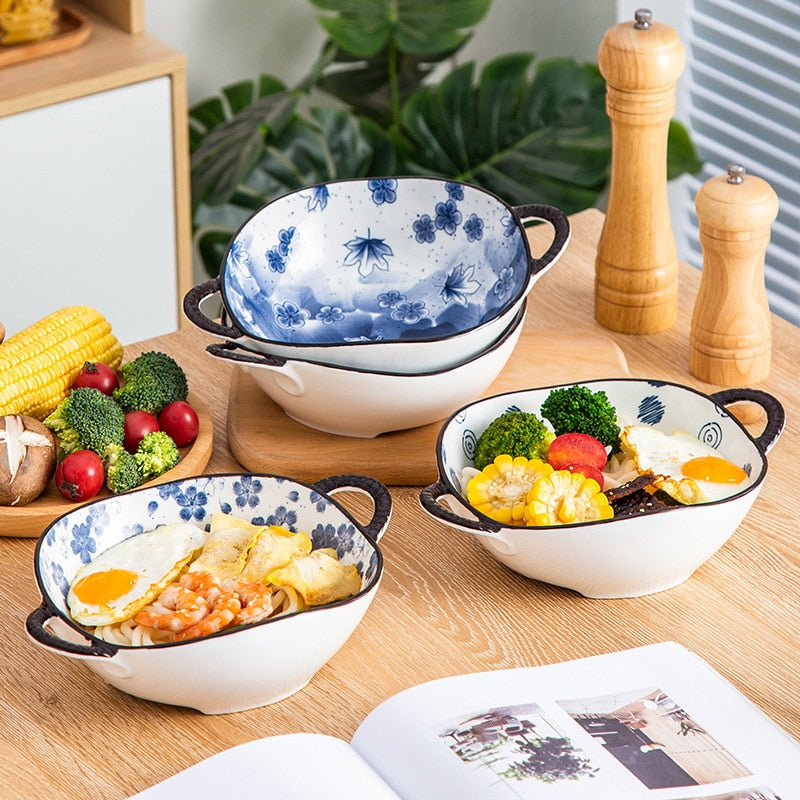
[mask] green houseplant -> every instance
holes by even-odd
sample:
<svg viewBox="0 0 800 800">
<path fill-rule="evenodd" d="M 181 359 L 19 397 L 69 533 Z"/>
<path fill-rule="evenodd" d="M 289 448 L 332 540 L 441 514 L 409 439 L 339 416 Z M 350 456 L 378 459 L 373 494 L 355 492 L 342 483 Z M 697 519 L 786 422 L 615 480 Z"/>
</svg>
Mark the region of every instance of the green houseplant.
<svg viewBox="0 0 800 800">
<path fill-rule="evenodd" d="M 408 175 L 426 175 L 466 181 L 491 191 L 513 206 L 534 202 L 549 203 L 570 214 L 598 203 L 610 174 L 610 125 L 605 110 L 605 83 L 596 66 L 561 57 L 537 62 L 532 52 L 499 55 L 478 73 L 472 61 L 447 69 L 489 10 L 490 0 L 309 0 L 322 11 L 319 20 L 328 37 L 304 79 L 293 88 L 271 75 L 236 83 L 190 109 L 191 174 L 195 254 L 209 275 L 216 275 L 233 231 L 247 216 L 275 197 L 311 184 L 340 179 Z M 668 177 L 701 168 L 686 129 L 674 121 L 670 127 Z"/>
</svg>

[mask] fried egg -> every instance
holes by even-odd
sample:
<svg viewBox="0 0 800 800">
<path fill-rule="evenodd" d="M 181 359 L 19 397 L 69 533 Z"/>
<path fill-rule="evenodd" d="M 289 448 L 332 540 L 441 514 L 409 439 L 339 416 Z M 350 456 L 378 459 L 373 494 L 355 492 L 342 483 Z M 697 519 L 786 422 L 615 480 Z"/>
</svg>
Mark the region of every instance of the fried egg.
<svg viewBox="0 0 800 800">
<path fill-rule="evenodd" d="M 683 504 L 692 504 L 724 499 L 737 492 L 748 476 L 743 469 L 720 456 L 719 452 L 688 433 L 677 431 L 670 435 L 648 425 L 634 425 L 625 427 L 621 433 L 622 449 L 632 457 L 640 473 L 651 472 L 656 476 L 655 485 Z"/>
<path fill-rule="evenodd" d="M 67 601 L 73 619 L 80 624 L 90 626 L 113 624 L 130 618 L 159 595 L 168 584 L 172 582 L 201 549 L 206 539 L 205 531 L 189 523 L 160 525 L 153 530 L 129 537 L 97 555 L 92 561 L 79 569 L 68 590 Z"/>
</svg>

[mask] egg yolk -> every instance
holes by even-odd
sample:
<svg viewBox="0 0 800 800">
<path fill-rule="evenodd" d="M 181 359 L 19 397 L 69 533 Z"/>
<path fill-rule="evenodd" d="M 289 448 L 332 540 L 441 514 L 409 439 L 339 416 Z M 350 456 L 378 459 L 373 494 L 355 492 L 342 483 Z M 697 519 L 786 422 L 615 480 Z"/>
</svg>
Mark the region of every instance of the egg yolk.
<svg viewBox="0 0 800 800">
<path fill-rule="evenodd" d="M 745 480 L 747 476 L 743 469 L 722 458 L 713 456 L 702 456 L 688 460 L 682 466 L 682 471 L 685 476 L 698 480 L 716 483 L 727 483 L 738 484 Z"/>
<path fill-rule="evenodd" d="M 136 573 L 122 569 L 112 569 L 105 571 L 92 573 L 80 579 L 73 588 L 74 595 L 82 602 L 89 604 L 101 604 L 123 597 L 134 585 L 138 577 Z"/>
</svg>

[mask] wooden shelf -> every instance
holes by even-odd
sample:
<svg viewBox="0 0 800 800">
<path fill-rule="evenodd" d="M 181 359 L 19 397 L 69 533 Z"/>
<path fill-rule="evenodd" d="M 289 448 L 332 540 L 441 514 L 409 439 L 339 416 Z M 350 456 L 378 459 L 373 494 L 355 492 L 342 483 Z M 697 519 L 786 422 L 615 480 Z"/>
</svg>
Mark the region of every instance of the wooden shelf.
<svg viewBox="0 0 800 800">
<path fill-rule="evenodd" d="M 6 66 L 0 69 L 0 118 L 165 76 L 171 80 L 176 233 L 176 259 L 179 306 L 192 285 L 190 172 L 188 146 L 188 110 L 185 55 L 145 33 L 142 0 L 86 0 L 85 4 L 66 2 L 90 19 L 93 27 L 91 35 L 87 42 L 71 50 Z M 183 325 L 184 317 L 180 309 L 177 317 Z"/>
</svg>

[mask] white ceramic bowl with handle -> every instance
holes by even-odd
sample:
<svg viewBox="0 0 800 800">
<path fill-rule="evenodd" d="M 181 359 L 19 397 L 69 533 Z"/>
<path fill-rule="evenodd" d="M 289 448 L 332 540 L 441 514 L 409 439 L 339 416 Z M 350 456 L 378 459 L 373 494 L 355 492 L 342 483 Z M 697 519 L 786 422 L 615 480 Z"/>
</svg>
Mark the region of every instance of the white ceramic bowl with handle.
<svg viewBox="0 0 800 800">
<path fill-rule="evenodd" d="M 382 578 L 383 558 L 377 543 L 388 525 L 392 504 L 388 489 L 377 480 L 363 475 L 334 476 L 309 485 L 281 476 L 246 473 L 199 476 L 94 501 L 66 514 L 50 524 L 36 544 L 34 572 L 42 597 L 42 604 L 28 615 L 25 628 L 36 643 L 64 656 L 80 660 L 107 683 L 128 694 L 151 701 L 193 708 L 207 714 L 229 713 L 274 703 L 301 690 L 352 635 L 374 598 Z M 361 591 L 348 599 L 244 626 L 229 628 L 202 638 L 145 646 L 116 645 L 96 637 L 71 619 L 66 600 L 68 586 L 81 566 L 112 545 L 162 524 L 184 521 L 202 526 L 209 514 L 220 511 L 260 524 L 278 524 L 293 531 L 304 531 L 312 540 L 313 548 L 334 547 L 341 562 L 357 565 L 362 578 Z M 358 491 L 373 500 L 373 517 L 362 526 L 331 495 L 341 491 Z"/>
<path fill-rule="evenodd" d="M 520 337 L 525 319 L 525 301 L 507 329 L 484 351 L 463 362 L 449 368 L 415 374 L 361 369 L 272 356 L 252 352 L 233 342 L 217 343 L 207 346 L 206 351 L 214 357 L 233 361 L 245 369 L 268 396 L 278 404 L 289 417 L 313 429 L 344 436 L 370 438 L 386 432 L 409 429 L 444 419 L 453 408 L 481 395 L 500 373 L 510 357 Z"/>
<path fill-rule="evenodd" d="M 563 211 L 541 204 L 513 207 L 478 186 L 428 177 L 401 177 L 331 182 L 291 192 L 263 206 L 240 227 L 230 243 L 219 276 L 196 286 L 184 297 L 184 314 L 198 327 L 221 338 L 270 355 L 355 368 L 402 373 L 422 373 L 452 367 L 485 350 L 508 327 L 537 280 L 557 262 L 570 240 L 570 224 Z M 524 227 L 539 220 L 553 227 L 552 241 L 541 257 L 533 257 Z M 222 323 L 208 315 L 207 307 L 214 296 L 222 302 Z"/>
<path fill-rule="evenodd" d="M 425 488 L 420 495 L 421 506 L 432 516 L 450 526 L 476 536 L 481 545 L 500 562 L 527 577 L 574 590 L 591 598 L 614 598 L 638 596 L 668 589 L 685 581 L 730 538 L 756 500 L 767 474 L 767 454 L 782 432 L 786 416 L 778 399 L 757 389 L 729 389 L 708 395 L 678 384 L 658 380 L 614 379 L 584 382 L 593 391 L 604 390 L 624 424 L 647 424 L 669 434 L 681 429 L 718 450 L 720 455 L 744 469 L 748 479 L 726 499 L 695 505 L 675 507 L 640 515 L 578 524 L 531 527 L 501 524 L 472 509 L 461 492 L 460 476 L 464 467 L 473 466 L 472 455 L 479 435 L 493 419 L 510 408 L 536 413 L 553 387 L 522 390 L 484 398 L 458 409 L 443 424 L 437 442 L 438 481 Z M 763 408 L 768 419 L 764 431 L 754 439 L 726 407 L 739 402 L 755 403 Z"/>
</svg>

